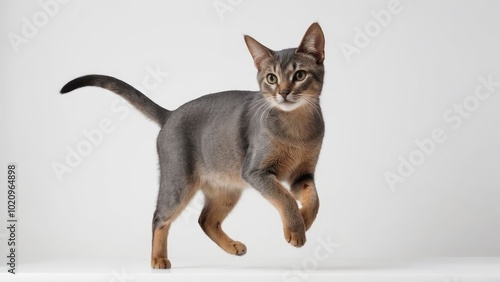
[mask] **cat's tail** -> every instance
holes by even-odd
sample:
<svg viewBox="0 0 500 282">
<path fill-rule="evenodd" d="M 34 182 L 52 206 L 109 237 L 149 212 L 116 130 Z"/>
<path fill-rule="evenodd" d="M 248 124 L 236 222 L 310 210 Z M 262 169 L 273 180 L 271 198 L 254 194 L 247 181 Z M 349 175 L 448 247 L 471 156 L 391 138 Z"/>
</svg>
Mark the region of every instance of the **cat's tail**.
<svg viewBox="0 0 500 282">
<path fill-rule="evenodd" d="M 107 89 L 121 96 L 142 112 L 147 117 L 162 126 L 166 121 L 171 112 L 161 107 L 132 86 L 120 80 L 113 77 L 101 75 L 87 75 L 76 78 L 64 85 L 59 93 L 64 94 L 79 88 L 87 86 L 95 86 Z"/>
</svg>

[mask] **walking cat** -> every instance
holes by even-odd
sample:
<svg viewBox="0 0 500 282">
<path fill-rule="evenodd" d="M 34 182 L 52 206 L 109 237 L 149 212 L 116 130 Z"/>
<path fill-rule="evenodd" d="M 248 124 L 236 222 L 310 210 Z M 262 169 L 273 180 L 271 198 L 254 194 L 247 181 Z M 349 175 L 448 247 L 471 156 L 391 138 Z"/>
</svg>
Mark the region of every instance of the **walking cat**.
<svg viewBox="0 0 500 282">
<path fill-rule="evenodd" d="M 273 51 L 246 35 L 244 39 L 257 69 L 257 80 L 261 91 L 230 91 L 206 95 L 185 104 L 173 111 L 167 110 L 158 105 L 127 83 L 112 77 L 100 75 L 87 75 L 72 80 L 61 89 L 61 95 L 85 86 L 98 86 L 109 90 L 123 97 L 161 127 L 157 140 L 157 149 L 160 166 L 160 186 L 152 224 L 153 233 L 151 267 L 160 269 L 172 267 L 167 255 L 167 238 L 170 226 L 190 201 L 197 191 L 202 190 L 206 202 L 199 218 L 199 223 L 204 232 L 228 254 L 244 255 L 247 250 L 244 244 L 229 237 L 221 228 L 222 222 L 237 203 L 244 188 L 250 186 L 257 190 L 278 210 L 282 220 L 285 240 L 295 247 L 302 247 L 306 241 L 305 231 L 310 228 L 318 213 L 319 201 L 314 181 L 314 174 L 324 134 L 324 123 L 319 103 L 324 77 L 324 36 L 320 25 L 314 22 L 306 32 L 298 48 Z M 290 191 L 283 186 L 282 182 L 290 183 Z M 297 199 L 302 204 L 300 209 L 297 203 Z"/>
</svg>

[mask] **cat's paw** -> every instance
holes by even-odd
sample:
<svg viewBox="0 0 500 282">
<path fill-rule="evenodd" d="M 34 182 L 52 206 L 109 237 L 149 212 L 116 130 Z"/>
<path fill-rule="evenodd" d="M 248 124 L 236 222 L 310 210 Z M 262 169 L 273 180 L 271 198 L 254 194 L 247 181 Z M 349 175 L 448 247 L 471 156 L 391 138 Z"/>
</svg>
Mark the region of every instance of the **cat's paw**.
<svg viewBox="0 0 500 282">
<path fill-rule="evenodd" d="M 289 230 L 285 230 L 285 238 L 289 244 L 290 243 L 293 246 L 297 247 L 301 247 L 305 244 L 306 240 L 306 238 L 305 231 L 299 232 L 294 232 L 288 229 Z"/>
<path fill-rule="evenodd" d="M 154 269 L 169 269 L 171 268 L 171 264 L 169 260 L 166 258 L 152 258 L 151 261 L 151 267 Z"/>
<path fill-rule="evenodd" d="M 238 241 L 234 241 L 230 243 L 233 247 L 234 249 L 233 254 L 237 255 L 238 256 L 242 256 L 246 254 L 247 250 L 246 246 L 242 243 Z"/>
</svg>

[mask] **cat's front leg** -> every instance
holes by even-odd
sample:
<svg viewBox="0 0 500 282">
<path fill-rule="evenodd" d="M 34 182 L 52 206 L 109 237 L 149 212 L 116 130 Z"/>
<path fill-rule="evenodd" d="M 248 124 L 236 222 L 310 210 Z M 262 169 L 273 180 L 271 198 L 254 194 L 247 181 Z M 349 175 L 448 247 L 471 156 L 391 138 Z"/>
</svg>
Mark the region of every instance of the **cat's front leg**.
<svg viewBox="0 0 500 282">
<path fill-rule="evenodd" d="M 282 220 L 285 240 L 295 247 L 300 247 L 304 245 L 306 241 L 304 220 L 300 212 L 296 201 L 292 195 L 278 180 L 275 175 L 266 170 L 249 170 L 243 173 L 244 179 L 249 183 L 265 197 L 269 201 L 276 207 L 280 214 Z"/>
<path fill-rule="evenodd" d="M 314 181 L 314 177 L 312 173 L 303 173 L 291 181 L 291 191 L 296 200 L 300 202 L 302 206 L 300 210 L 302 216 L 305 224 L 306 230 L 310 228 L 315 219 L 319 209 L 319 198 L 317 194 L 316 187 Z"/>
</svg>

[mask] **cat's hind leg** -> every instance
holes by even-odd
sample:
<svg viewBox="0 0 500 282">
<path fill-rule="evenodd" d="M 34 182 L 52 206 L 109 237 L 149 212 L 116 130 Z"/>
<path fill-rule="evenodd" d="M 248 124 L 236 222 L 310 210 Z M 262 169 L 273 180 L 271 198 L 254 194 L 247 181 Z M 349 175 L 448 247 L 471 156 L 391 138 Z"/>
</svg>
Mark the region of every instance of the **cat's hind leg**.
<svg viewBox="0 0 500 282">
<path fill-rule="evenodd" d="M 155 269 L 167 269 L 171 268 L 171 265 L 167 255 L 167 239 L 169 230 L 172 223 L 181 213 L 193 197 L 197 190 L 194 185 L 190 185 L 187 181 L 181 181 L 179 184 L 172 180 L 168 182 L 161 180 L 158 198 L 157 208 L 154 214 L 153 221 L 153 234 L 152 245 L 151 266 Z"/>
<path fill-rule="evenodd" d="M 151 267 L 155 269 L 167 269 L 171 268 L 171 264 L 167 256 L 167 240 L 168 234 L 172 221 L 164 222 L 160 225 L 159 223 L 155 224 L 155 221 L 157 221 L 157 212 L 155 212 L 153 223 L 153 234 Z"/>
<path fill-rule="evenodd" d="M 232 239 L 222 230 L 221 225 L 223 221 L 234 207 L 238 201 L 241 195 L 241 190 L 237 189 L 211 188 L 202 189 L 205 195 L 205 204 L 203 209 L 199 218 L 199 223 L 201 227 L 206 234 L 211 239 L 225 251 L 230 254 L 241 256 L 245 254 L 247 250 L 245 245 L 242 243 Z"/>
</svg>

